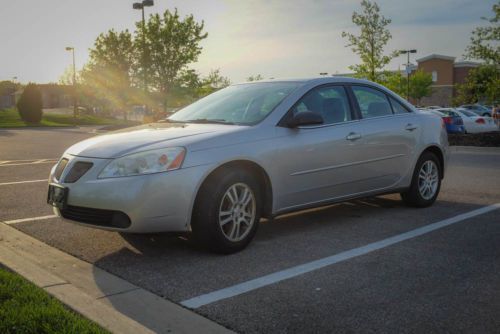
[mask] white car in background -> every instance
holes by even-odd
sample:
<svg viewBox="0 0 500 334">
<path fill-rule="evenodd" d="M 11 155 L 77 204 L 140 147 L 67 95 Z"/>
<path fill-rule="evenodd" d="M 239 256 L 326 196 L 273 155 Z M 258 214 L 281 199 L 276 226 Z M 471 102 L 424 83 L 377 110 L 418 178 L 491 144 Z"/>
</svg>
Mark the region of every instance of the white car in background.
<svg viewBox="0 0 500 334">
<path fill-rule="evenodd" d="M 479 133 L 497 131 L 498 128 L 493 119 L 494 118 L 488 117 L 478 116 L 477 114 L 471 111 L 461 108 L 457 108 L 452 110 L 460 115 L 463 121 L 466 133 Z"/>
</svg>

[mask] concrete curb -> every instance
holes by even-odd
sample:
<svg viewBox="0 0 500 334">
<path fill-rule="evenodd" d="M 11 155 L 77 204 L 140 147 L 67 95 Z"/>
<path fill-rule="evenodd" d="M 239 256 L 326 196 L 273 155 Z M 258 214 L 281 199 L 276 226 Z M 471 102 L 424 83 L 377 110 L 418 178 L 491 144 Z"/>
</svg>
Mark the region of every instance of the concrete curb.
<svg viewBox="0 0 500 334">
<path fill-rule="evenodd" d="M 231 331 L 206 318 L 130 283 L 91 264 L 78 259 L 25 234 L 5 224 L 0 223 L 0 262 L 9 268 L 15 271 L 60 300 L 74 310 L 114 333 L 202 333 L 232 333 Z"/>
</svg>

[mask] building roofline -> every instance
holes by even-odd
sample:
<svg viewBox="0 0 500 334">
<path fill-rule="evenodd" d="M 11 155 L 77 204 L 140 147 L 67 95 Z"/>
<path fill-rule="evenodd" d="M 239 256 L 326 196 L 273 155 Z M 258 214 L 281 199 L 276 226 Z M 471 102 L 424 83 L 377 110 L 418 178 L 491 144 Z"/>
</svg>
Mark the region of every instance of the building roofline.
<svg viewBox="0 0 500 334">
<path fill-rule="evenodd" d="M 456 62 L 454 65 L 455 68 L 466 67 L 476 67 L 480 66 L 480 63 L 468 61 L 462 61 L 460 62 Z"/>
<path fill-rule="evenodd" d="M 439 59 L 453 61 L 457 58 L 453 57 L 444 55 L 434 54 L 432 54 L 416 60 L 417 62 L 418 63 L 433 59 Z"/>
</svg>

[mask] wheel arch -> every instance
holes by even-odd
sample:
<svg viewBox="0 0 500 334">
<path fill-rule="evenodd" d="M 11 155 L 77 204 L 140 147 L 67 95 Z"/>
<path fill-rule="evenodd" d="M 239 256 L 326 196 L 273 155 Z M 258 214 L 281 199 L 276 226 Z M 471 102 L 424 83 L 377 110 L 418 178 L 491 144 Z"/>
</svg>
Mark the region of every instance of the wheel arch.
<svg viewBox="0 0 500 334">
<path fill-rule="evenodd" d="M 203 186 L 210 178 L 215 177 L 220 173 L 221 173 L 225 170 L 234 168 L 237 169 L 244 169 L 256 177 L 259 184 L 262 198 L 262 217 L 268 218 L 272 216 L 273 196 L 273 190 L 271 181 L 269 175 L 261 165 L 254 161 L 246 159 L 239 159 L 228 161 L 216 166 L 208 172 L 200 183 L 196 191 L 196 195 L 193 202 L 191 210 L 191 216 L 193 215 L 198 197 Z"/>
<path fill-rule="evenodd" d="M 442 180 L 444 178 L 445 168 L 445 159 L 443 151 L 438 145 L 431 145 L 427 147 L 420 153 L 419 158 L 426 152 L 430 152 L 436 155 L 438 158 L 440 165 L 440 176 Z"/>
</svg>

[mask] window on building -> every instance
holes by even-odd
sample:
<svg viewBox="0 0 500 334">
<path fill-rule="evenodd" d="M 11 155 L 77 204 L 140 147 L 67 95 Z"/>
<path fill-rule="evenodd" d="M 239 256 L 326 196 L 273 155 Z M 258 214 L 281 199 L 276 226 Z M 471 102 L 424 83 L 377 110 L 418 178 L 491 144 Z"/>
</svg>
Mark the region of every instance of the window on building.
<svg viewBox="0 0 500 334">
<path fill-rule="evenodd" d="M 438 76 L 437 71 L 432 71 L 432 80 L 433 82 L 437 82 L 438 78 Z"/>
</svg>

